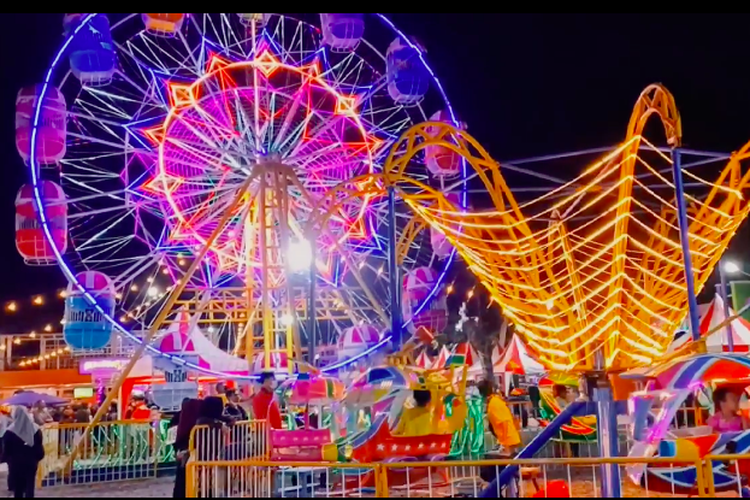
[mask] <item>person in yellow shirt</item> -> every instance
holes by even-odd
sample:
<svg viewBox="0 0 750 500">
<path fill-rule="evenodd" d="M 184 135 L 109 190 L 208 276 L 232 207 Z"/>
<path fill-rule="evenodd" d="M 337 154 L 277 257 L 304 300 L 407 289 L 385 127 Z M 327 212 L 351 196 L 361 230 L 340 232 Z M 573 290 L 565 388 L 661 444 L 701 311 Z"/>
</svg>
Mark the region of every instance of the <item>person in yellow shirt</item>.
<svg viewBox="0 0 750 500">
<path fill-rule="evenodd" d="M 433 412 L 430 407 L 431 397 L 431 392 L 428 390 L 414 390 L 412 395 L 416 406 L 405 409 L 393 434 L 403 436 L 421 436 L 428 435 L 433 433 Z"/>
<path fill-rule="evenodd" d="M 478 384 L 479 392 L 486 401 L 487 415 L 488 420 L 491 431 L 505 452 L 510 455 L 514 454 L 517 448 L 521 443 L 521 438 L 511 411 L 506 403 L 499 394 L 496 393 L 490 381 L 484 380 Z"/>
</svg>

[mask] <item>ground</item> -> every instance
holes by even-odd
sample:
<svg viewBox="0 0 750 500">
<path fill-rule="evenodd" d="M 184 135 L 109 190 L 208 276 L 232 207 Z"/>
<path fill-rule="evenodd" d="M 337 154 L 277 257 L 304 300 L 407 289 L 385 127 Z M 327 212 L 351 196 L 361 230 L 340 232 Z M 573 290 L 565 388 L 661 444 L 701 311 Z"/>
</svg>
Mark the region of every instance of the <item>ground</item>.
<svg viewBox="0 0 750 500">
<path fill-rule="evenodd" d="M 36 496 L 42 498 L 98 498 L 109 497 L 132 498 L 166 498 L 171 497 L 174 483 L 174 477 L 163 477 L 159 478 L 131 481 L 59 486 L 36 489 Z M 11 496 L 5 489 L 6 481 L 6 472 L 0 472 L 0 487 L 5 496 Z"/>
</svg>

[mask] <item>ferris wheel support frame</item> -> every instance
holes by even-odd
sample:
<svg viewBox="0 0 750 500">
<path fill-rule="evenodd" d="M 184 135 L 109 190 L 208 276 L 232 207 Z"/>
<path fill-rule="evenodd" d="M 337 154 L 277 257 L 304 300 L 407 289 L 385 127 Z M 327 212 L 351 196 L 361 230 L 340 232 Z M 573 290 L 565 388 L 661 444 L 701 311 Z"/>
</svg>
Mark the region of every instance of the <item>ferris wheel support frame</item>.
<svg viewBox="0 0 750 500">
<path fill-rule="evenodd" d="M 63 476 L 72 471 L 74 462 L 84 444 L 90 435 L 93 428 L 98 424 L 117 395 L 135 365 L 142 356 L 152 339 L 171 312 L 173 306 L 187 286 L 189 280 L 201 265 L 216 239 L 221 235 L 224 227 L 233 215 L 234 209 L 238 207 L 252 181 L 256 178 L 257 174 L 251 173 L 241 186 L 229 208 L 222 216 L 214 230 L 200 250 L 183 277 L 172 292 L 129 361 L 114 383 L 111 389 L 89 424 L 85 428 L 82 435 L 73 449 L 63 468 Z"/>
<path fill-rule="evenodd" d="M 401 281 L 399 275 L 397 240 L 396 229 L 396 209 L 395 190 L 393 186 L 387 187 L 388 199 L 388 260 L 390 281 L 391 307 L 391 333 L 392 341 L 396 350 L 400 349 L 403 342 L 401 331 L 402 330 L 401 313 Z"/>
</svg>

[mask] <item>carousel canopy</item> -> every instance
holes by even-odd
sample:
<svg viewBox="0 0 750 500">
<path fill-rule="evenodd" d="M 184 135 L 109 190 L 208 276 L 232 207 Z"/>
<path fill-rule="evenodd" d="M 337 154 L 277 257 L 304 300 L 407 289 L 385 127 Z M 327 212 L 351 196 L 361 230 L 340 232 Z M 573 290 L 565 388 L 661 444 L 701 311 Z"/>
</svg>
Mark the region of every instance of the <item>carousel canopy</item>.
<svg viewBox="0 0 750 500">
<path fill-rule="evenodd" d="M 745 355 L 735 354 L 704 354 L 682 357 L 644 370 L 638 369 L 627 372 L 621 376 L 627 379 L 649 379 L 655 382 L 654 389 L 673 390 L 696 388 L 700 385 L 707 385 L 713 383 L 728 383 L 740 381 L 750 383 L 750 360 Z"/>
</svg>

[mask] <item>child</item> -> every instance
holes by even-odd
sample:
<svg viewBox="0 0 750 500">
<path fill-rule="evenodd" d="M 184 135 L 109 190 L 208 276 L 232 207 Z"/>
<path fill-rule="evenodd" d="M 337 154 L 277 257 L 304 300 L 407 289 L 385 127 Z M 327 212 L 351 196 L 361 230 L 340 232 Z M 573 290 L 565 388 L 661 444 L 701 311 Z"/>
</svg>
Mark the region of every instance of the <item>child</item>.
<svg viewBox="0 0 750 500">
<path fill-rule="evenodd" d="M 414 407 L 405 409 L 400 419 L 397 427 L 393 434 L 412 437 L 428 435 L 433 433 L 433 415 L 431 409 L 429 408 L 431 400 L 431 391 L 418 389 L 413 391 Z"/>
<path fill-rule="evenodd" d="M 713 392 L 714 409 L 714 413 L 706 422 L 712 429 L 716 433 L 739 432 L 748 427 L 746 421 L 738 414 L 739 406 L 739 396 L 726 387 L 719 387 Z"/>
</svg>

